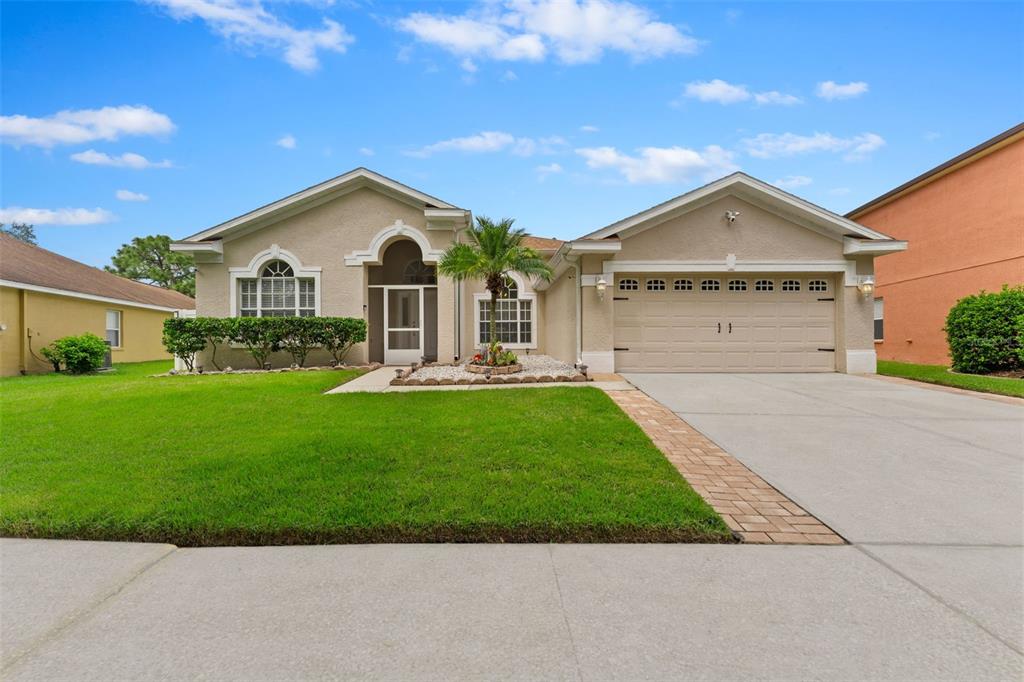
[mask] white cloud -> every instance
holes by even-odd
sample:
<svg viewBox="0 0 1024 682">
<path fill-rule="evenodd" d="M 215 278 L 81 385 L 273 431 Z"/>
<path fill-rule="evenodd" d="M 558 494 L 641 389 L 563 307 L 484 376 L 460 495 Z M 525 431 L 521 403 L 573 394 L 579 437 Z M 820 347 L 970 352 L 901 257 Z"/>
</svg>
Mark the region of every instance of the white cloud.
<svg viewBox="0 0 1024 682">
<path fill-rule="evenodd" d="M 630 184 L 667 183 L 685 182 L 695 177 L 711 180 L 737 170 L 732 153 L 716 145 L 710 145 L 701 151 L 675 146 L 666 148 L 650 147 L 641 148 L 638 155 L 632 156 L 619 152 L 615 147 L 577 148 L 576 153 L 583 157 L 590 168 L 597 169 L 611 168 L 617 170 Z"/>
<path fill-rule="evenodd" d="M 720 79 L 714 79 L 710 81 L 697 81 L 687 84 L 684 91 L 686 97 L 698 99 L 703 102 L 716 102 L 722 104 L 732 104 L 750 99 L 751 95 L 745 85 L 734 85 Z"/>
<path fill-rule="evenodd" d="M 600 131 L 600 127 L 593 125 L 584 125 L 580 127 L 580 131 L 586 133 L 596 133 Z"/>
<path fill-rule="evenodd" d="M 506 70 L 501 77 L 500 80 L 504 82 L 511 82 L 518 81 L 519 77 L 514 71 L 510 70 Z"/>
<path fill-rule="evenodd" d="M 371 157 L 375 155 L 375 151 L 371 148 L 367 147 L 362 147 L 359 149 L 359 153 L 364 156 Z"/>
<path fill-rule="evenodd" d="M 113 156 L 90 149 L 83 152 L 72 154 L 70 159 L 84 164 L 138 169 L 157 168 L 169 168 L 173 166 L 171 160 L 165 160 L 157 162 L 151 161 L 139 154 L 128 152 L 124 153 L 119 156 Z"/>
<path fill-rule="evenodd" d="M 149 201 L 149 196 L 143 193 L 139 193 L 124 189 L 120 189 L 116 191 L 115 195 L 118 200 L 129 202 L 145 202 Z"/>
<path fill-rule="evenodd" d="M 563 169 L 561 165 L 557 163 L 552 163 L 545 165 L 537 166 L 535 169 L 538 175 L 538 179 L 542 181 L 550 175 L 563 172 Z"/>
<path fill-rule="evenodd" d="M 551 53 L 562 63 L 574 64 L 598 61 L 606 51 L 622 52 L 637 60 L 660 57 L 670 54 L 693 54 L 699 49 L 699 42 L 673 25 L 657 21 L 649 10 L 627 2 L 612 0 L 507 0 L 502 4 L 483 2 L 465 14 L 457 16 L 416 12 L 400 20 L 397 26 L 420 40 L 457 55 L 508 61 L 541 61 Z"/>
<path fill-rule="evenodd" d="M 765 92 L 755 93 L 754 98 L 756 103 L 760 105 L 771 105 L 790 106 L 802 103 L 802 99 L 794 95 L 778 92 L 780 91 L 767 91 Z"/>
<path fill-rule="evenodd" d="M 284 61 L 298 71 L 311 72 L 319 67 L 318 50 L 344 53 L 354 39 L 342 25 L 328 18 L 322 18 L 322 27 L 318 29 L 298 29 L 267 11 L 259 0 L 147 0 L 153 4 L 163 7 L 173 18 L 181 20 L 201 19 L 217 34 L 243 47 L 258 47 L 281 51 Z"/>
<path fill-rule="evenodd" d="M 845 99 L 855 98 L 869 91 L 868 83 L 862 81 L 852 82 L 845 84 L 839 84 L 833 81 L 818 82 L 816 93 L 818 97 L 828 100 Z"/>
<path fill-rule="evenodd" d="M 297 140 L 292 134 L 287 134 L 276 140 L 275 144 L 280 147 L 291 150 L 296 148 L 297 144 Z"/>
<path fill-rule="evenodd" d="M 36 118 L 22 115 L 0 116 L 0 136 L 3 142 L 16 146 L 31 145 L 49 148 L 61 144 L 78 144 L 100 140 L 113 141 L 122 136 L 148 136 L 169 134 L 175 130 L 175 126 L 169 117 L 146 106 L 134 106 L 126 105 L 96 109 L 64 110 L 50 116 Z"/>
<path fill-rule="evenodd" d="M 469 57 L 463 59 L 460 63 L 460 68 L 468 73 L 475 73 L 479 70 L 477 66 Z"/>
<path fill-rule="evenodd" d="M 812 184 L 813 180 L 809 176 L 793 175 L 789 175 L 777 180 L 772 184 L 783 189 L 794 189 Z"/>
<path fill-rule="evenodd" d="M 847 138 L 836 137 L 829 133 L 816 133 L 806 136 L 789 133 L 778 134 L 770 133 L 762 133 L 754 137 L 742 140 L 742 145 L 750 155 L 758 158 L 767 159 L 817 152 L 844 153 L 845 160 L 859 160 L 883 146 L 886 140 L 874 133 L 865 133 Z"/>
<path fill-rule="evenodd" d="M 519 156 L 531 156 L 537 153 L 553 153 L 556 149 L 565 145 L 567 141 L 558 136 L 542 137 L 543 138 L 516 137 L 509 133 L 501 131 L 485 131 L 474 135 L 453 138 L 428 145 L 405 153 L 410 156 L 425 158 L 441 152 L 488 153 L 507 151 Z"/>
<path fill-rule="evenodd" d="M 78 208 L 45 209 L 16 207 L 0 208 L 0 223 L 9 223 L 18 222 L 36 225 L 47 225 L 70 226 L 100 224 L 116 220 L 116 216 L 107 210 L 99 208 L 92 209 Z"/>
</svg>

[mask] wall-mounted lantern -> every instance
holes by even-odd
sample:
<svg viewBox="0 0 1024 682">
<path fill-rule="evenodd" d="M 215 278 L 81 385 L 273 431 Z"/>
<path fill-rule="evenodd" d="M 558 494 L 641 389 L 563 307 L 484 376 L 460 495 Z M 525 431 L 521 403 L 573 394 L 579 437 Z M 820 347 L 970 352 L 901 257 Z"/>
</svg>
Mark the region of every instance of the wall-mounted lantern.
<svg viewBox="0 0 1024 682">
<path fill-rule="evenodd" d="M 607 286 L 607 281 L 601 275 L 595 285 L 595 286 L 599 300 L 604 300 L 605 293 Z"/>
<path fill-rule="evenodd" d="M 864 297 L 868 297 L 872 295 L 874 290 L 874 277 L 871 275 L 867 275 L 858 277 L 858 289 Z"/>
</svg>

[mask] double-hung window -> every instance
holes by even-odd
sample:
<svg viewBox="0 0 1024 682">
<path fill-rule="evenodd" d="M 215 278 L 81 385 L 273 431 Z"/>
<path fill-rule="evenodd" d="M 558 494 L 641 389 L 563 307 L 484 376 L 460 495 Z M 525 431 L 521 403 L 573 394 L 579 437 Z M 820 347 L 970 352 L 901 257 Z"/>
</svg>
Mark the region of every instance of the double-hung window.
<svg viewBox="0 0 1024 682">
<path fill-rule="evenodd" d="M 115 310 L 106 310 L 106 339 L 109 345 L 113 348 L 120 348 L 122 344 L 122 333 L 121 329 L 122 315 L 121 311 Z"/>
<path fill-rule="evenodd" d="M 497 342 L 508 345 L 533 346 L 534 318 L 533 302 L 532 298 L 520 298 L 518 286 L 515 282 L 510 282 L 505 295 L 497 300 L 496 329 Z M 489 295 L 478 298 L 478 327 L 480 344 L 490 344 L 491 299 Z"/>
<path fill-rule="evenodd" d="M 874 341 L 884 341 L 884 299 L 880 298 L 875 298 L 873 302 L 874 312 Z"/>
<path fill-rule="evenodd" d="M 283 261 L 275 260 L 262 267 L 259 278 L 242 279 L 238 280 L 239 311 L 242 317 L 272 317 L 315 316 L 316 285 L 313 279 L 295 277 L 292 267 Z"/>
</svg>

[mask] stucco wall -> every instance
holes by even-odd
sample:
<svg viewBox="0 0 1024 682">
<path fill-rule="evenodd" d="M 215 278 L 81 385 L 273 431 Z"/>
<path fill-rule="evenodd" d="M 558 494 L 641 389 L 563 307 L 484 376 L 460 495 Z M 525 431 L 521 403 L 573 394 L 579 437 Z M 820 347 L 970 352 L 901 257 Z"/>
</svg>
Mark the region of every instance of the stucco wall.
<svg viewBox="0 0 1024 682">
<path fill-rule="evenodd" d="M 568 363 L 576 363 L 576 287 L 575 270 L 571 268 L 553 281 L 544 293 L 546 354 Z"/>
<path fill-rule="evenodd" d="M 997 291 L 1004 284 L 1024 284 L 1024 192 L 1021 185 L 1024 174 L 1024 137 L 1018 140 L 884 205 L 854 217 L 859 222 L 897 238 L 909 241 L 909 250 L 880 258 L 876 264 L 876 296 L 884 300 L 885 341 L 876 345 L 880 358 L 931 364 L 948 364 L 948 349 L 943 329 L 949 309 L 962 297 L 984 290 Z"/>
<path fill-rule="evenodd" d="M 247 267 L 254 256 L 275 244 L 296 256 L 304 267 L 321 267 L 320 291 L 321 315 L 367 318 L 368 295 L 366 286 L 368 265 L 346 266 L 343 258 L 354 251 L 367 249 L 375 236 L 399 220 L 426 236 L 432 249 L 443 250 L 451 243 L 452 231 L 427 231 L 423 210 L 370 188 L 362 188 L 281 220 L 271 225 L 225 242 L 223 264 L 198 264 L 197 285 L 197 315 L 226 317 L 230 315 L 229 267 Z M 450 361 L 454 352 L 454 283 L 444 278 L 438 278 L 438 355 L 440 361 Z M 251 357 L 242 349 L 224 349 L 217 352 L 218 363 L 239 367 L 252 366 Z M 366 343 L 352 349 L 346 360 L 351 363 L 365 362 L 368 355 Z M 276 367 L 290 364 L 290 356 L 281 352 L 271 360 Z M 327 361 L 326 354 L 314 352 L 306 364 L 319 364 Z"/>
<path fill-rule="evenodd" d="M 843 258 L 841 242 L 792 223 L 786 219 L 737 197 L 729 196 L 650 228 L 636 235 L 623 240 L 621 251 L 615 256 L 615 260 L 722 260 L 730 253 L 735 254 L 738 260 L 835 260 Z M 731 225 L 724 220 L 725 210 L 740 211 L 740 218 Z"/>
<path fill-rule="evenodd" d="M 22 367 L 24 329 L 21 313 L 21 290 L 4 287 L 0 287 L 0 322 L 5 328 L 0 331 L 0 376 L 9 376 L 18 374 Z"/>
<path fill-rule="evenodd" d="M 80 299 L 38 292 L 9 289 L 1 287 L 4 323 L 8 325 L 8 330 L 0 333 L 2 338 L 3 370 L 4 375 L 17 374 L 23 367 L 28 373 L 52 371 L 52 366 L 40 355 L 40 349 L 61 337 L 89 332 L 106 339 L 106 311 L 117 310 L 122 314 L 122 347 L 112 350 L 112 362 L 136 362 L 171 358 L 163 348 L 161 339 L 164 320 L 171 317 L 173 313 Z M 16 310 L 18 296 L 24 296 L 24 314 L 17 327 L 8 320 L 9 311 Z M 28 350 L 28 337 L 31 333 L 31 348 L 37 359 Z M 9 359 L 9 350 L 15 359 Z"/>
</svg>

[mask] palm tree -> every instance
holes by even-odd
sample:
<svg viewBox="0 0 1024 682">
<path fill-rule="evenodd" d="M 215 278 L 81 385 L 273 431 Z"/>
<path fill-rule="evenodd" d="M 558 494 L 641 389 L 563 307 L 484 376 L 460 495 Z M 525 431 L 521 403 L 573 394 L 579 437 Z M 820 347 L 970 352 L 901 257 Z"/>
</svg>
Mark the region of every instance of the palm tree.
<svg viewBox="0 0 1024 682">
<path fill-rule="evenodd" d="M 469 242 L 456 242 L 445 251 L 438 264 L 438 272 L 455 280 L 479 279 L 484 281 L 486 289 L 490 294 L 489 337 L 492 344 L 496 339 L 497 301 L 508 292 L 509 273 L 513 272 L 547 281 L 552 278 L 552 270 L 541 256 L 533 249 L 522 245 L 526 232 L 521 229 L 513 229 L 514 220 L 506 218 L 496 223 L 484 216 L 477 216 L 475 225 L 468 229 Z"/>
</svg>

